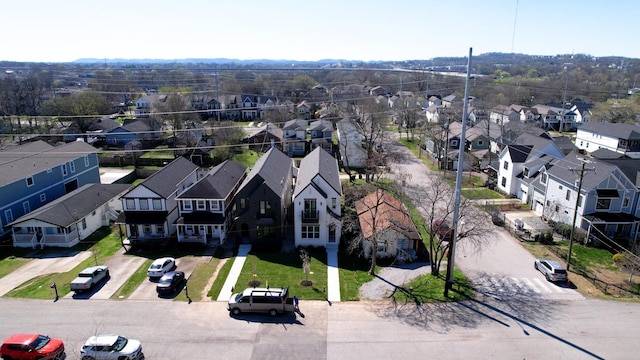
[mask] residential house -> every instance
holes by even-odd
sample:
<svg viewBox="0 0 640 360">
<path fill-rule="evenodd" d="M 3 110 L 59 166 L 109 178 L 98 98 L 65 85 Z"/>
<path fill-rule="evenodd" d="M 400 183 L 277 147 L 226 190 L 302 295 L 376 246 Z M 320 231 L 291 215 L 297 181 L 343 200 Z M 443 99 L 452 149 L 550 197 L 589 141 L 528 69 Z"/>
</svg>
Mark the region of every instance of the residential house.
<svg viewBox="0 0 640 360">
<path fill-rule="evenodd" d="M 497 189 L 505 194 L 517 197 L 524 202 L 528 202 L 528 184 L 527 179 L 534 177 L 537 172 L 547 163 L 554 159 L 564 158 L 562 150 L 550 139 L 543 137 L 535 136 L 525 133 L 518 137 L 514 143 L 506 146 L 501 152 L 499 156 L 499 167 L 497 177 L 498 182 Z"/>
<path fill-rule="evenodd" d="M 456 96 L 452 94 L 442 98 L 442 106 L 446 108 L 454 107 L 458 102 L 459 101 Z"/>
<path fill-rule="evenodd" d="M 375 256 L 379 258 L 390 258 L 399 257 L 403 259 L 412 259 L 416 257 L 421 237 L 406 208 L 400 201 L 384 191 L 380 189 L 355 202 L 355 206 L 362 235 L 362 247 L 364 256 L 370 258 L 373 252 L 372 245 L 376 243 Z"/>
<path fill-rule="evenodd" d="M 310 134 L 311 138 L 311 151 L 318 147 L 322 147 L 326 151 L 331 154 L 335 153 L 334 152 L 333 145 L 333 140 L 334 126 L 332 121 L 322 119 L 311 122 L 309 129 Z"/>
<path fill-rule="evenodd" d="M 123 211 L 117 219 L 117 223 L 125 226 L 126 238 L 131 245 L 153 243 L 157 241 L 163 241 L 176 234 L 176 222 L 179 216 L 178 204 L 176 197 L 197 181 L 197 174 L 198 166 L 183 157 L 179 157 L 147 178 L 122 196 Z"/>
<path fill-rule="evenodd" d="M 392 96 L 388 98 L 388 107 L 396 109 L 414 109 L 417 105 L 413 92 L 409 91 L 399 91 Z"/>
<path fill-rule="evenodd" d="M 369 95 L 374 96 L 381 96 L 388 97 L 388 96 L 390 93 L 390 91 L 384 87 L 382 86 L 376 86 L 369 89 Z"/>
<path fill-rule="evenodd" d="M 489 119 L 492 122 L 500 125 L 504 125 L 510 122 L 521 121 L 520 111 L 523 111 L 520 107 L 512 105 L 510 106 L 498 105 L 490 110 Z"/>
<path fill-rule="evenodd" d="M 368 158 L 367 150 L 362 146 L 363 136 L 354 120 L 346 118 L 341 120 L 337 123 L 337 133 L 339 152 L 339 159 L 341 163 L 341 166 L 347 169 L 365 169 Z"/>
<path fill-rule="evenodd" d="M 302 102 L 297 105 L 296 106 L 297 115 L 299 118 L 307 120 L 311 118 L 312 108 L 312 104 L 308 102 L 304 99 Z"/>
<path fill-rule="evenodd" d="M 165 102 L 168 95 L 148 94 L 139 98 L 135 102 L 135 108 L 134 113 L 136 118 L 144 117 L 148 117 L 152 112 L 155 106 L 159 103 Z"/>
<path fill-rule="evenodd" d="M 284 134 L 283 145 L 283 152 L 291 157 L 298 156 L 304 156 L 306 153 L 306 141 L 308 120 L 298 118 L 286 122 L 283 127 Z"/>
<path fill-rule="evenodd" d="M 18 146 L 6 148 L 0 151 L 0 237 L 10 232 L 8 225 L 18 218 L 50 202 L 87 184 L 100 183 L 100 173 L 96 148 L 84 142 L 78 141 L 55 147 L 42 141 L 36 141 Z"/>
<path fill-rule="evenodd" d="M 590 122 L 580 126 L 577 130 L 575 145 L 580 149 L 590 153 L 600 149 L 607 149 L 627 156 L 633 158 L 640 158 L 640 126 L 624 123 Z"/>
<path fill-rule="evenodd" d="M 329 91 L 325 86 L 318 84 L 311 88 L 305 95 L 305 99 L 307 99 L 310 101 L 315 103 L 319 103 L 329 101 Z"/>
<path fill-rule="evenodd" d="M 535 105 L 532 107 L 539 115 L 540 126 L 545 130 L 568 131 L 575 128 L 577 114 L 569 109 L 560 108 L 552 106 L 540 105 Z"/>
<path fill-rule="evenodd" d="M 144 144 L 157 141 L 163 137 L 164 135 L 161 130 L 161 124 L 156 119 L 149 117 L 136 119 L 126 121 L 123 125 L 112 130 L 104 135 L 105 141 L 107 145 L 119 147 L 123 147 L 130 142 L 136 140 Z"/>
<path fill-rule="evenodd" d="M 22 247 L 40 248 L 49 247 L 72 247 L 89 236 L 101 227 L 110 225 L 110 222 L 115 220 L 122 209 L 122 204 L 119 197 L 130 188 L 130 184 L 104 184 L 94 183 L 85 185 L 51 202 L 32 211 L 9 224 L 12 228 L 13 247 Z"/>
<path fill-rule="evenodd" d="M 249 149 L 259 152 L 264 152 L 268 151 L 272 147 L 276 147 L 282 150 L 284 139 L 284 133 L 283 129 L 271 123 L 267 123 L 262 129 L 246 139 L 246 141 L 249 145 Z"/>
<path fill-rule="evenodd" d="M 293 160 L 273 146 L 258 160 L 238 189 L 232 209 L 232 217 L 234 218 L 233 231 L 240 236 L 242 242 L 250 242 L 256 247 L 280 250 L 281 241 L 285 237 L 292 204 L 293 174 Z"/>
<path fill-rule="evenodd" d="M 341 229 L 342 225 L 341 206 L 342 189 L 339 175 L 338 162 L 333 156 L 321 148 L 317 148 L 301 159 L 293 195 L 295 246 L 321 246 L 326 247 L 330 245 L 338 246 L 340 242 Z"/>
<path fill-rule="evenodd" d="M 640 178 L 638 171 L 640 167 L 640 160 L 629 159 L 604 161 L 586 157 L 574 151 L 564 158 L 554 160 L 534 179 L 535 191 L 532 201 L 532 210 L 544 217 L 561 223 L 572 224 L 575 215 L 576 227 L 585 231 L 588 239 L 593 237 L 602 239 L 611 238 L 620 240 L 625 245 L 630 245 L 640 229 L 638 201 Z M 584 174 L 580 174 L 584 164 Z"/>
<path fill-rule="evenodd" d="M 212 243 L 223 244 L 227 237 L 233 220 L 230 214 L 236 192 L 246 176 L 246 167 L 230 160 L 226 160 L 214 167 L 203 177 L 176 197 L 178 204 L 179 217 L 176 223 L 178 243 L 196 243 L 207 244 Z"/>
</svg>

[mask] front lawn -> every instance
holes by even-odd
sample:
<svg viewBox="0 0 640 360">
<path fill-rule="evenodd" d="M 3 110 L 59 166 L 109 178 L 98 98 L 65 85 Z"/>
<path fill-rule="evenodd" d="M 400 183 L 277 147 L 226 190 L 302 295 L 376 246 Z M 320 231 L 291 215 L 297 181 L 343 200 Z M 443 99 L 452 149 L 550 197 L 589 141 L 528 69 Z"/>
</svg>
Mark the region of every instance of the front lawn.
<svg viewBox="0 0 640 360">
<path fill-rule="evenodd" d="M 461 190 L 461 195 L 468 199 L 472 200 L 485 199 L 500 199 L 505 198 L 493 190 L 487 189 L 479 188 L 477 189 L 469 189 Z"/>
</svg>

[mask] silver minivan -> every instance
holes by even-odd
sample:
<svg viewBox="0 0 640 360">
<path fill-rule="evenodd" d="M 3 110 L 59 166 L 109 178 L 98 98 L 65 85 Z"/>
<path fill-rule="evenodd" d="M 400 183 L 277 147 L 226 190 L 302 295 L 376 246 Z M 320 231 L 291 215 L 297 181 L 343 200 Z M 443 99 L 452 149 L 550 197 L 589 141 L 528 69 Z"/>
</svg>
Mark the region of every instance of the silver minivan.
<svg viewBox="0 0 640 360">
<path fill-rule="evenodd" d="M 288 296 L 288 288 L 246 288 L 243 292 L 233 294 L 229 300 L 228 305 L 228 310 L 234 315 L 238 315 L 243 312 L 260 312 L 269 313 L 272 317 L 287 311 L 294 311 L 293 299 Z"/>
</svg>

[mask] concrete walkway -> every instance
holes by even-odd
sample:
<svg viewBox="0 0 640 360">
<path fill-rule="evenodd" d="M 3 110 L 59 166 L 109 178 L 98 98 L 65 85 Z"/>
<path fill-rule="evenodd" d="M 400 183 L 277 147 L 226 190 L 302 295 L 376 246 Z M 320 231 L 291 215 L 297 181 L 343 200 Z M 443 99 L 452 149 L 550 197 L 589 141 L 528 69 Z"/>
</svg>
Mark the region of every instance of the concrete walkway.
<svg viewBox="0 0 640 360">
<path fill-rule="evenodd" d="M 251 245 L 241 244 L 239 246 L 238 253 L 235 259 L 231 269 L 219 294 L 217 301 L 228 301 L 231 297 L 233 291 L 233 287 L 236 283 L 246 260 L 247 255 L 251 249 Z"/>
<path fill-rule="evenodd" d="M 340 288 L 339 272 L 338 261 L 338 245 L 334 246 L 328 245 L 326 249 L 327 253 L 327 276 L 328 296 L 327 300 L 330 302 L 340 302 L 341 297 Z"/>
</svg>

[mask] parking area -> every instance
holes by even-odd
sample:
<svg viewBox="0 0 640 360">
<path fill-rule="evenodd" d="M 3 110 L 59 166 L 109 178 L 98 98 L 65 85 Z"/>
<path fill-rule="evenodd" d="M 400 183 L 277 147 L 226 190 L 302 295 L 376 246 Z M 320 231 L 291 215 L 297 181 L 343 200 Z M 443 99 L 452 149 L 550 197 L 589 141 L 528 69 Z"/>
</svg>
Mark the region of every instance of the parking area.
<svg viewBox="0 0 640 360">
<path fill-rule="evenodd" d="M 158 297 L 156 290 L 157 279 L 153 280 L 147 278 L 127 299 L 140 300 L 148 300 L 157 299 Z M 175 270 L 185 272 L 185 277 L 187 280 L 198 264 L 210 261 L 210 257 L 198 256 L 187 256 L 185 257 L 177 258 Z"/>
</svg>

